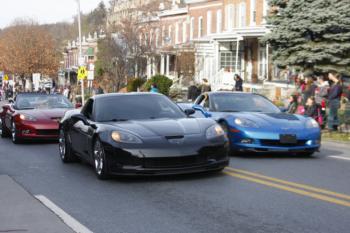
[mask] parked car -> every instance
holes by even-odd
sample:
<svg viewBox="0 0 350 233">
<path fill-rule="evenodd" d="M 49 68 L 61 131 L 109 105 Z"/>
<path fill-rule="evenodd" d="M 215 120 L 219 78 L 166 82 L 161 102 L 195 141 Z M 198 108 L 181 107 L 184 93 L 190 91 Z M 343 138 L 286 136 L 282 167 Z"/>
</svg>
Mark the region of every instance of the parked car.
<svg viewBox="0 0 350 233">
<path fill-rule="evenodd" d="M 49 139 L 57 140 L 59 136 L 59 122 L 67 110 L 73 109 L 73 105 L 67 98 L 62 95 L 56 94 L 28 93 L 19 93 L 11 103 L 3 106 L 0 115 L 1 137 L 11 137 L 13 142 L 14 143 L 18 143 L 24 140 L 35 139 Z"/>
<path fill-rule="evenodd" d="M 83 159 L 92 164 L 99 179 L 106 179 L 110 174 L 119 175 L 162 175 L 192 173 L 210 171 L 220 171 L 229 164 L 227 141 L 225 134 L 220 126 L 212 119 L 200 119 L 188 117 L 194 113 L 194 109 L 188 109 L 184 112 L 168 98 L 160 94 L 148 93 L 136 93 L 120 94 L 105 94 L 92 97 L 86 103 L 81 111 L 75 110 L 67 112 L 60 124 L 59 154 L 63 162 L 71 162 Z"/>
<path fill-rule="evenodd" d="M 220 124 L 225 131 L 229 139 L 231 152 L 236 153 L 249 151 L 252 152 L 284 152 L 297 154 L 310 155 L 319 150 L 321 143 L 321 132 L 318 124 L 314 119 L 298 115 L 287 114 L 283 112 L 268 99 L 260 95 L 251 93 L 231 92 L 213 92 L 209 93 L 205 93 L 198 97 L 193 108 L 197 111 L 201 112 L 203 116 L 214 119 Z"/>
</svg>

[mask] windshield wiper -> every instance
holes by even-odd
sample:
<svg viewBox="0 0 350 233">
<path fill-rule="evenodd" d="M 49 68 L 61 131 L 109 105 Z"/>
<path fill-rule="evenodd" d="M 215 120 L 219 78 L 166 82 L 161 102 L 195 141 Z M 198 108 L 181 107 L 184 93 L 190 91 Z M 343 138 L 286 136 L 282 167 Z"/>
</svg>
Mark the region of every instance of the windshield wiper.
<svg viewBox="0 0 350 233">
<path fill-rule="evenodd" d="M 235 110 L 220 110 L 220 112 L 239 112 L 241 111 Z"/>
<path fill-rule="evenodd" d="M 27 107 L 23 108 L 19 108 L 18 110 L 32 110 L 36 108 L 33 107 Z"/>
<path fill-rule="evenodd" d="M 117 122 L 128 121 L 128 119 L 113 119 L 111 120 L 108 121 Z"/>
</svg>

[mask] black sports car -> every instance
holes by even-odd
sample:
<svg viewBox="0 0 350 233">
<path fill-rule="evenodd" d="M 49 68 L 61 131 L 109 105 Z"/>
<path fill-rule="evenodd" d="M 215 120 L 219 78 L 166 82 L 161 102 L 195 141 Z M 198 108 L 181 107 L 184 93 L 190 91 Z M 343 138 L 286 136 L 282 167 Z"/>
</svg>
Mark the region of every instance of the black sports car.
<svg viewBox="0 0 350 233">
<path fill-rule="evenodd" d="M 97 177 L 101 179 L 107 178 L 109 174 L 122 175 L 164 175 L 190 173 L 209 171 L 220 171 L 229 164 L 228 151 L 228 141 L 222 128 L 212 119 L 200 119 L 189 117 L 195 111 L 191 109 L 183 111 L 169 99 L 161 94 L 141 93 L 133 93 L 129 94 L 109 94 L 99 95 L 89 99 L 80 112 L 76 110 L 68 111 L 60 124 L 59 154 L 63 162 L 70 162 L 82 159 L 86 160 L 94 166 Z"/>
</svg>

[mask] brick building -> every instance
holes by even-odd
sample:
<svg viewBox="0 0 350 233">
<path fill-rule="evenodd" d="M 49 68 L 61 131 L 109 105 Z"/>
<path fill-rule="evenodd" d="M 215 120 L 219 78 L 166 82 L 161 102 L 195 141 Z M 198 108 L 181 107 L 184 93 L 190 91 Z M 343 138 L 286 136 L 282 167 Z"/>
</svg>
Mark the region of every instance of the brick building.
<svg viewBox="0 0 350 233">
<path fill-rule="evenodd" d="M 148 77 L 157 73 L 164 74 L 172 78 L 181 76 L 177 67 L 179 56 L 183 51 L 193 52 L 195 57 L 193 78 L 199 83 L 204 78 L 208 79 L 214 89 L 230 88 L 233 84 L 233 74 L 238 73 L 245 79 L 246 89 L 259 88 L 264 80 L 270 80 L 272 76 L 272 66 L 269 57 L 270 49 L 259 42 L 259 38 L 269 32 L 264 18 L 268 12 L 268 0 L 185 0 L 183 1 L 175 1 L 166 9 L 160 9 L 154 27 L 149 30 L 148 35 L 141 38 L 142 43 L 146 43 L 153 48 L 154 53 L 147 55 L 147 67 L 146 72 Z"/>
</svg>

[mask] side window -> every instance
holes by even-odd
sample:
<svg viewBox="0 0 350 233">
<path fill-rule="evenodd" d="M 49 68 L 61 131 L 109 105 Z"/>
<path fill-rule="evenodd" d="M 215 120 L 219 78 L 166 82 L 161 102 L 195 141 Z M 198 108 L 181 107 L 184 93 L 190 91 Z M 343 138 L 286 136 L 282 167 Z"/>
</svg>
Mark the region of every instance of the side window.
<svg viewBox="0 0 350 233">
<path fill-rule="evenodd" d="M 89 119 L 92 120 L 93 116 L 93 105 L 94 101 L 91 99 L 90 98 L 83 108 L 81 112 L 81 113 Z"/>
<path fill-rule="evenodd" d="M 205 100 L 204 101 L 204 108 L 210 109 L 208 108 L 210 107 L 209 100 L 209 96 L 206 96 Z"/>
</svg>

